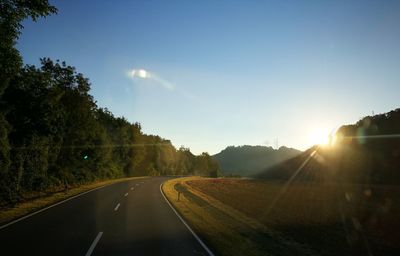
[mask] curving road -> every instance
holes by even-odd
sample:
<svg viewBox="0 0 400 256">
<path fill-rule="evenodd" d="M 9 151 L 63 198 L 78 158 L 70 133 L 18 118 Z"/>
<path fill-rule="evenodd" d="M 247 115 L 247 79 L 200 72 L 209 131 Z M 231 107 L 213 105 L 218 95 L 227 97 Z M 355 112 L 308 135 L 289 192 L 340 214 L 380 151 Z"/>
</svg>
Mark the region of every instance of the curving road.
<svg viewBox="0 0 400 256">
<path fill-rule="evenodd" d="M 165 200 L 160 191 L 160 185 L 169 178 L 164 177 L 133 180 L 116 184 L 95 190 L 53 207 L 8 226 L 0 229 L 0 255 L 7 255 L 92 255 L 209 255 L 205 249 L 174 212 Z"/>
</svg>

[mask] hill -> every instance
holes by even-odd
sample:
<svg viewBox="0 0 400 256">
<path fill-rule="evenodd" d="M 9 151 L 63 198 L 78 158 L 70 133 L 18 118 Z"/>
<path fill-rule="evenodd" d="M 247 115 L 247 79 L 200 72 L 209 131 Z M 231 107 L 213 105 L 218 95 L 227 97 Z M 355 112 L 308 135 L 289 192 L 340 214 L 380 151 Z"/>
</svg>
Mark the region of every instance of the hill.
<svg viewBox="0 0 400 256">
<path fill-rule="evenodd" d="M 253 146 L 245 145 L 243 146 L 230 146 L 226 148 L 219 153 L 212 156 L 219 164 L 223 174 L 228 175 L 228 174 L 246 176 L 252 176 L 265 169 L 288 159 L 296 156 L 302 152 L 293 148 L 281 147 L 276 150 L 271 147 L 261 146 Z"/>
<path fill-rule="evenodd" d="M 293 177 L 298 180 L 327 181 L 336 181 L 348 183 L 377 184 L 400 184 L 400 137 L 400 108 L 387 113 L 366 117 L 352 125 L 345 125 L 339 128 L 335 136 L 331 138 L 331 145 L 324 147 L 315 146 L 311 148 L 294 158 L 264 170 L 257 177 L 275 179 L 289 179 Z"/>
</svg>

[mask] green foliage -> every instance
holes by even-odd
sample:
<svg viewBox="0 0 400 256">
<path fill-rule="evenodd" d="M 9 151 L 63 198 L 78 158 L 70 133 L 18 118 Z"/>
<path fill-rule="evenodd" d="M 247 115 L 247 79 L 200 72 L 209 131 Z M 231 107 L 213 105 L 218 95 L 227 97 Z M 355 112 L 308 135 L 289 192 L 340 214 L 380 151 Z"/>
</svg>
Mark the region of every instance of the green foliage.
<svg viewBox="0 0 400 256">
<path fill-rule="evenodd" d="M 0 3 L 0 68 L 0 96 L 8 85 L 9 81 L 19 70 L 22 64 L 22 61 L 18 51 L 15 47 L 16 41 L 18 38 L 23 27 L 21 23 L 25 19 L 29 17 L 35 21 L 40 17 L 44 17 L 50 14 L 57 12 L 57 9 L 49 4 L 47 0 L 31 0 L 27 1 L 19 0 L 1 0 Z"/>
<path fill-rule="evenodd" d="M 195 175 L 207 176 L 212 177 L 216 177 L 219 175 L 220 171 L 218 163 L 213 160 L 209 154 L 204 152 L 200 155 L 195 157 L 194 163 L 194 167 L 193 167 Z"/>
<path fill-rule="evenodd" d="M 114 117 L 107 109 L 98 108 L 93 98 L 89 93 L 91 83 L 81 74 L 76 72 L 74 67 L 45 58 L 41 62 L 41 68 L 27 65 L 12 79 L 2 98 L 1 106 L 5 113 L 5 117 L 10 125 L 7 138 L 3 136 L 1 141 L 10 152 L 9 162 L 3 160 L 1 191 L 2 199 L 9 202 L 15 202 L 23 191 L 40 191 L 52 187 L 62 187 L 66 184 L 79 184 L 95 180 L 129 176 L 193 174 L 216 177 L 220 171 L 218 165 L 206 152 L 196 157 L 186 148 L 175 149 L 171 142 L 157 136 L 143 134 L 139 123 L 130 124 L 125 118 Z M 8 159 L 7 151 L 1 156 Z"/>
<path fill-rule="evenodd" d="M 187 149 L 176 150 L 169 140 L 162 139 L 158 136 L 142 134 L 140 123 L 130 123 L 124 118 L 116 117 L 106 109 L 99 108 L 89 92 L 91 86 L 88 79 L 64 62 L 43 58 L 39 68 L 32 65 L 22 66 L 22 60 L 15 48 L 15 44 L 22 28 L 21 22 L 30 16 L 33 20 L 57 12 L 56 8 L 52 6 L 45 0 L 20 1 L 16 0 L 0 0 L 0 178 L 0 201 L 14 203 L 18 201 L 22 192 L 39 191 L 61 188 L 73 184 L 80 184 L 98 179 L 150 175 L 154 176 L 165 175 L 197 174 L 214 176 L 218 174 L 218 165 L 207 155 L 195 156 Z"/>
<path fill-rule="evenodd" d="M 26 18 L 30 17 L 35 21 L 38 17 L 43 17 L 56 12 L 58 10 L 49 4 L 47 0 L 34 0 L 30 1 L 14 0 L 0 0 L 0 88 L 0 103 L 2 100 L 2 96 L 11 81 L 19 72 L 22 65 L 22 60 L 15 46 L 17 40 L 23 27 L 21 23 Z M 18 164 L 11 162 L 10 156 L 11 154 L 8 136 L 10 125 L 5 116 L 4 103 L 0 110 L 0 196 L 10 199 L 15 197 L 14 189 L 16 180 L 21 176 L 18 168 L 14 173 L 9 168 L 12 166 L 18 166 Z M 22 158 L 21 153 L 12 156 L 16 159 Z"/>
<path fill-rule="evenodd" d="M 9 193 L 9 174 L 10 158 L 9 154 L 10 152 L 10 148 L 8 140 L 8 135 L 9 125 L 4 116 L 1 112 L 0 115 L 0 196 L 3 196 L 8 197 Z"/>
</svg>

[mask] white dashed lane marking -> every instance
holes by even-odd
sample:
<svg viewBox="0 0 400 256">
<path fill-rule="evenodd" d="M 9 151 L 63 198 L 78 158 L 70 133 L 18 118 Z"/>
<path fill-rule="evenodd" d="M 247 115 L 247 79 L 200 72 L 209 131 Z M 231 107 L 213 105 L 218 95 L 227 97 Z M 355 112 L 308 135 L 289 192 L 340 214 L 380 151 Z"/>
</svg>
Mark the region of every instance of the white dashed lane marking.
<svg viewBox="0 0 400 256">
<path fill-rule="evenodd" d="M 95 248 L 97 244 L 101 238 L 103 234 L 103 232 L 99 232 L 98 234 L 92 243 L 90 247 L 85 255 L 86 256 L 90 256 Z"/>
</svg>

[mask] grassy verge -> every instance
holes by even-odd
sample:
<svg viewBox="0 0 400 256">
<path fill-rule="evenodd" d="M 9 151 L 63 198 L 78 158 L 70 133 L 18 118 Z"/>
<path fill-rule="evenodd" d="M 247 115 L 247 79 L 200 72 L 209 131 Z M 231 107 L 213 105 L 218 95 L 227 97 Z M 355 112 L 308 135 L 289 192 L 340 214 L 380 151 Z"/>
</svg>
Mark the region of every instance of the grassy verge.
<svg viewBox="0 0 400 256">
<path fill-rule="evenodd" d="M 169 200 L 191 226 L 205 241 L 217 255 L 269 255 L 269 251 L 272 255 L 279 251 L 281 255 L 313 254 L 299 244 L 289 239 L 284 237 L 279 233 L 269 229 L 261 223 L 254 219 L 204 193 L 190 185 L 190 182 L 200 180 L 207 181 L 208 179 L 196 177 L 187 177 L 166 181 L 163 186 L 163 191 Z M 178 202 L 178 191 L 181 193 Z"/>
<path fill-rule="evenodd" d="M 211 179 L 192 177 L 172 180 L 165 183 L 164 192 L 181 214 L 219 255 L 399 255 L 400 222 L 398 217 L 400 213 L 400 187 L 394 186 L 355 184 L 343 184 L 323 182 L 294 182 L 286 187 L 284 182 L 249 179 L 229 179 L 225 178 Z M 177 201 L 179 190 L 181 195 Z"/>
<path fill-rule="evenodd" d="M 99 181 L 77 187 L 68 190 L 68 192 L 56 192 L 46 195 L 44 195 L 34 199 L 19 203 L 12 207 L 4 207 L 0 209 L 0 225 L 5 224 L 9 222 L 34 212 L 51 205 L 71 197 L 96 188 L 121 182 L 130 180 L 144 178 L 142 177 L 133 177 L 129 178 L 123 178 L 103 181 Z"/>
</svg>

